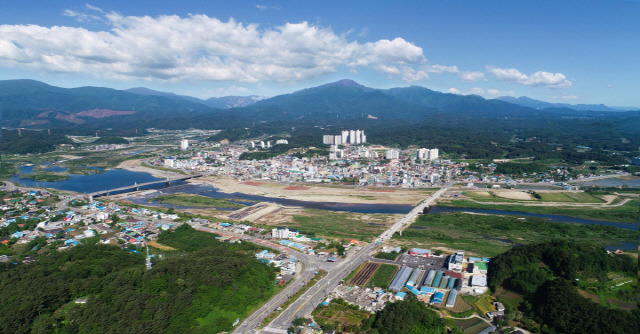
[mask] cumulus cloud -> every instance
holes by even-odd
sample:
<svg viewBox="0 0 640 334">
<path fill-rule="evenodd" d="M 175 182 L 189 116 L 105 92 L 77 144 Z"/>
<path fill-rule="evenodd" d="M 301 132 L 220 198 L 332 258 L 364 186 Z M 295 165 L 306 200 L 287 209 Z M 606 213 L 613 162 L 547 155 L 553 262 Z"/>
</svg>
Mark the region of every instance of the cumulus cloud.
<svg viewBox="0 0 640 334">
<path fill-rule="evenodd" d="M 460 94 L 461 93 L 459 89 L 455 88 L 451 87 L 453 88 L 449 88 L 448 91 L 448 93 L 456 94 Z"/>
<path fill-rule="evenodd" d="M 469 72 L 461 72 L 457 75 L 464 81 L 470 82 L 474 82 L 482 80 L 486 80 L 485 75 L 483 72 L 475 71 L 471 71 Z"/>
<path fill-rule="evenodd" d="M 336 34 L 329 28 L 312 25 L 306 22 L 285 24 L 281 26 L 263 28 L 255 24 L 244 24 L 231 19 L 226 22 L 205 15 L 175 16 L 124 16 L 111 12 L 98 17 L 109 25 L 110 30 L 92 31 L 79 27 L 24 25 L 0 25 L 0 66 L 52 72 L 79 73 L 93 73 L 114 79 L 124 80 L 137 78 L 171 80 L 195 79 L 200 80 L 257 82 L 264 80 L 279 82 L 291 82 L 335 72 L 343 65 L 352 70 L 361 67 L 372 68 L 390 74 L 394 71 L 406 81 L 414 81 L 428 78 L 427 72 L 410 68 L 426 61 L 421 48 L 401 38 L 379 40 L 365 43 L 347 40 L 345 36 Z M 64 14 L 80 20 L 92 19 L 90 15 L 67 10 Z M 94 13 L 102 10 L 92 6 L 90 10 Z"/>
<path fill-rule="evenodd" d="M 439 65 L 435 64 L 437 65 L 431 65 L 425 66 L 425 70 L 426 72 L 439 74 L 446 73 L 458 73 L 459 71 L 458 67 L 456 66 L 449 66 Z"/>
<path fill-rule="evenodd" d="M 571 81 L 567 80 L 565 75 L 561 73 L 553 73 L 541 71 L 537 71 L 531 75 L 524 74 L 514 68 L 510 68 L 506 69 L 487 66 L 487 71 L 493 75 L 496 79 L 504 81 L 514 82 L 522 85 L 533 86 L 538 86 L 554 88 L 562 88 L 569 87 L 573 84 Z"/>
</svg>

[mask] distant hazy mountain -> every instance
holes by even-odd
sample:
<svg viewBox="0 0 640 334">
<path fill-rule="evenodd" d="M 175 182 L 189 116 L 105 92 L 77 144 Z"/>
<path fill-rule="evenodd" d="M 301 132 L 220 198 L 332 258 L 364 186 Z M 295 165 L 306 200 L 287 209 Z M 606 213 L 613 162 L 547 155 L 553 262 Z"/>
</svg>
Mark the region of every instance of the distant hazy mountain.
<svg viewBox="0 0 640 334">
<path fill-rule="evenodd" d="M 634 108 L 616 107 L 610 107 L 603 104 L 577 104 L 557 103 L 553 103 L 537 100 L 524 96 L 519 97 L 517 98 L 509 96 L 503 96 L 495 99 L 531 108 L 538 109 L 561 108 L 566 108 L 581 111 L 616 111 L 631 110 Z"/>
<path fill-rule="evenodd" d="M 248 96 L 236 96 L 214 97 L 204 100 L 190 96 L 184 95 L 178 95 L 173 93 L 157 91 L 143 87 L 138 87 L 134 88 L 128 89 L 126 91 L 142 95 L 165 96 L 175 98 L 180 98 L 191 102 L 200 103 L 218 109 L 226 109 L 242 107 L 250 105 L 266 98 L 254 95 Z"/>
<path fill-rule="evenodd" d="M 265 99 L 264 97 L 252 95 L 250 96 L 237 96 L 213 97 L 203 101 L 207 105 L 214 108 L 224 109 L 237 108 L 248 106 Z"/>
</svg>

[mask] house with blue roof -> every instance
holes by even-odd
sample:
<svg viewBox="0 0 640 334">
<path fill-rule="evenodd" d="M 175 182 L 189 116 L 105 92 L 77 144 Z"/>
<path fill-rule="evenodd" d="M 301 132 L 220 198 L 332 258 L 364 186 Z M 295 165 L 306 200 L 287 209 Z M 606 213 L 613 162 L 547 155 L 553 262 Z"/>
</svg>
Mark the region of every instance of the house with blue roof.
<svg viewBox="0 0 640 334">
<path fill-rule="evenodd" d="M 14 232 L 11 236 L 11 238 L 20 238 L 24 236 L 24 233 L 19 231 Z"/>
</svg>

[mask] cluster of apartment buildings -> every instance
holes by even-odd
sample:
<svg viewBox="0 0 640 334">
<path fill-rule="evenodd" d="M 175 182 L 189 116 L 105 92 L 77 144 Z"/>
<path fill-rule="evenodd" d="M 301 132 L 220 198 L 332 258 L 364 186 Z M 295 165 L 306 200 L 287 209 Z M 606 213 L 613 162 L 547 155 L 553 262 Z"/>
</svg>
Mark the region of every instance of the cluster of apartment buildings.
<svg viewBox="0 0 640 334">
<path fill-rule="evenodd" d="M 363 130 L 343 130 L 340 135 L 323 135 L 323 144 L 330 145 L 344 145 L 348 144 L 353 145 L 365 144 L 367 142 L 367 138 Z"/>
</svg>

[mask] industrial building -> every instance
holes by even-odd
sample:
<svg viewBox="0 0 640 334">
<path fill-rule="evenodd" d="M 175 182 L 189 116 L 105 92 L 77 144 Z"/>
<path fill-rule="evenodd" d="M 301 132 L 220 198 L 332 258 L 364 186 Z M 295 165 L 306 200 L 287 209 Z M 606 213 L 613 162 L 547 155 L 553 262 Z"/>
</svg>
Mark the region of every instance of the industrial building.
<svg viewBox="0 0 640 334">
<path fill-rule="evenodd" d="M 435 292 L 431 301 L 434 304 L 438 304 L 438 305 L 442 304 L 443 298 L 444 298 L 444 294 L 441 292 Z"/>
<path fill-rule="evenodd" d="M 454 290 L 450 290 L 445 307 L 454 307 L 455 305 L 456 300 L 458 292 L 458 290 L 452 289 Z"/>
<path fill-rule="evenodd" d="M 405 285 L 410 276 L 413 271 L 413 268 L 405 266 L 404 265 L 392 282 L 392 283 L 389 289 L 397 292 L 401 290 Z"/>
<path fill-rule="evenodd" d="M 428 249 L 417 248 L 413 248 L 409 250 L 409 254 L 412 255 L 417 256 L 430 257 L 431 253 L 432 252 Z"/>
<path fill-rule="evenodd" d="M 461 271 L 463 263 L 464 253 L 463 251 L 458 251 L 456 254 L 452 254 L 449 258 L 447 264 L 449 270 L 456 270 Z"/>
<path fill-rule="evenodd" d="M 423 286 L 427 286 L 427 287 L 431 286 L 434 280 L 436 274 L 436 270 L 430 269 L 423 283 Z"/>
</svg>

